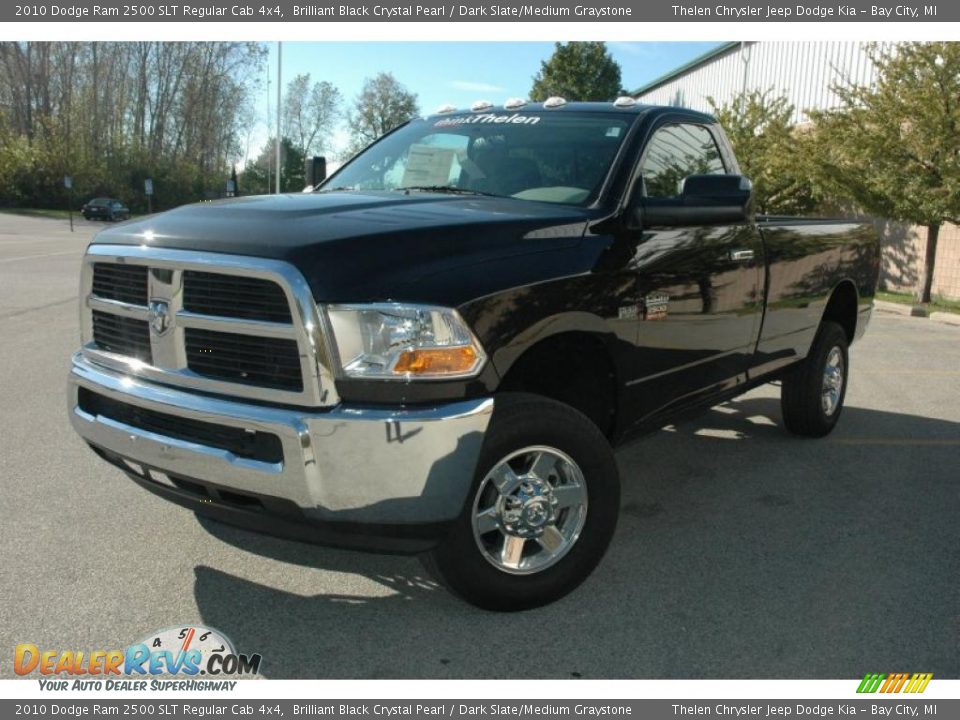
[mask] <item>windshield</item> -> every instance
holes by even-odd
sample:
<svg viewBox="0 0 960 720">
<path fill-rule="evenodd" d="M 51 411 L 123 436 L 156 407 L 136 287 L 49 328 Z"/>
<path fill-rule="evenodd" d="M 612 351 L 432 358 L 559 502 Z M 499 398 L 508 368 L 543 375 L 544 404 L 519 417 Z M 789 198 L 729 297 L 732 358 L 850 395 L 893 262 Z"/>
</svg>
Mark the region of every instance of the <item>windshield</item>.
<svg viewBox="0 0 960 720">
<path fill-rule="evenodd" d="M 607 113 L 493 112 L 456 114 L 413 121 L 368 148 L 325 182 L 320 190 L 424 191 L 471 193 L 566 204 L 586 205 L 595 198 L 636 115 Z"/>
</svg>

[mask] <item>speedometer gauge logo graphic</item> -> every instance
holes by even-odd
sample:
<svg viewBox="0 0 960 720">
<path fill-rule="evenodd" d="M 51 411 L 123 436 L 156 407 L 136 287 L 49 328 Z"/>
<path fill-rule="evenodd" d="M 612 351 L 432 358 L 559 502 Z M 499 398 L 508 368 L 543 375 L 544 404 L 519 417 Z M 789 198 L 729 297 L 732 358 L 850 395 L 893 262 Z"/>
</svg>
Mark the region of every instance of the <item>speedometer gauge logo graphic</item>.
<svg viewBox="0 0 960 720">
<path fill-rule="evenodd" d="M 126 661 L 128 666 L 134 666 L 140 673 L 198 676 L 221 676 L 252 675 L 258 673 L 262 655 L 255 653 L 247 655 L 237 652 L 233 643 L 222 631 L 205 626 L 184 624 L 149 634 L 138 643 L 128 648 Z"/>
<path fill-rule="evenodd" d="M 207 674 L 207 668 L 215 654 L 224 657 L 237 655 L 232 641 L 218 630 L 199 625 L 172 627 L 153 633 L 138 642 L 147 646 L 151 653 L 168 651 L 175 657 L 181 655 L 186 658 L 189 652 L 196 666 L 200 668 L 199 675 Z"/>
</svg>

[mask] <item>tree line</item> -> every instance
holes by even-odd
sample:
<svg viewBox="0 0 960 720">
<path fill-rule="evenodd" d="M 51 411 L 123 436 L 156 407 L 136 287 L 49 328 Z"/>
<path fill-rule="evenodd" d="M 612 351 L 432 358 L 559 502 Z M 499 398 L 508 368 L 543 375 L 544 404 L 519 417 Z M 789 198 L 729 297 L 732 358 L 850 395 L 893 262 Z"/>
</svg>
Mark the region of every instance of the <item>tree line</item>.
<svg viewBox="0 0 960 720">
<path fill-rule="evenodd" d="M 228 168 L 238 154 L 242 129 L 253 122 L 252 101 L 266 56 L 264 48 L 256 43 L 66 42 L 0 42 L 0 205 L 52 207 L 64 196 L 64 175 L 71 175 L 78 199 L 100 194 L 116 196 L 138 211 L 146 207 L 143 179 L 153 178 L 155 193 L 166 207 L 201 198 L 223 185 Z"/>
</svg>

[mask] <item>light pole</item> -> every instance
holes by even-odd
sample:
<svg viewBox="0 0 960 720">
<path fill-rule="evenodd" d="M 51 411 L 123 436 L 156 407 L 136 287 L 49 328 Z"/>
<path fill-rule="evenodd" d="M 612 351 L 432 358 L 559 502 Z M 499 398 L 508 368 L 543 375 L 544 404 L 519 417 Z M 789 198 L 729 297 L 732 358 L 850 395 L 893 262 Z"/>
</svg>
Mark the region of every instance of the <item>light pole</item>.
<svg viewBox="0 0 960 720">
<path fill-rule="evenodd" d="M 271 115 L 270 104 L 270 94 L 271 84 L 269 66 L 267 68 L 267 96 L 266 100 L 267 106 L 266 114 L 267 114 L 266 120 L 268 127 L 268 139 L 269 141 L 270 119 Z M 270 161 L 269 156 L 267 156 L 266 164 L 267 174 L 267 186 L 265 192 L 269 194 L 272 183 L 272 164 Z"/>
<path fill-rule="evenodd" d="M 277 70 L 277 105 L 276 109 L 277 115 L 276 125 L 277 129 L 276 146 L 276 192 L 278 195 L 281 191 L 281 93 L 282 89 L 281 78 L 282 52 L 282 42 L 278 41 L 277 46 L 277 59 L 278 63 Z"/>
</svg>

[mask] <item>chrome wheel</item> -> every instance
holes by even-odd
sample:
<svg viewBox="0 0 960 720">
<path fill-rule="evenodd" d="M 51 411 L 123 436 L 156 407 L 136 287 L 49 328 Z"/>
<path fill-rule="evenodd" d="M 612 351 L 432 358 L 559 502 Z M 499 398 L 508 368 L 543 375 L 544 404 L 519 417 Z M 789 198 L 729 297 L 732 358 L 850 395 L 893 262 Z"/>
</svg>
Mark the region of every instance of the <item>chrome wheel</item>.
<svg viewBox="0 0 960 720">
<path fill-rule="evenodd" d="M 496 464 L 481 482 L 473 503 L 472 520 L 474 538 L 485 559 L 500 570 L 512 574 L 533 574 L 552 566 L 565 556 L 577 541 L 583 528 L 587 511 L 587 492 L 583 473 L 575 462 L 562 451 L 544 446 L 533 446 L 512 453 Z"/>
<path fill-rule="evenodd" d="M 833 415 L 839 407 L 842 395 L 844 379 L 844 363 L 842 350 L 838 347 L 833 347 L 828 354 L 824 369 L 822 384 L 821 402 L 823 411 L 828 417 Z"/>
</svg>

